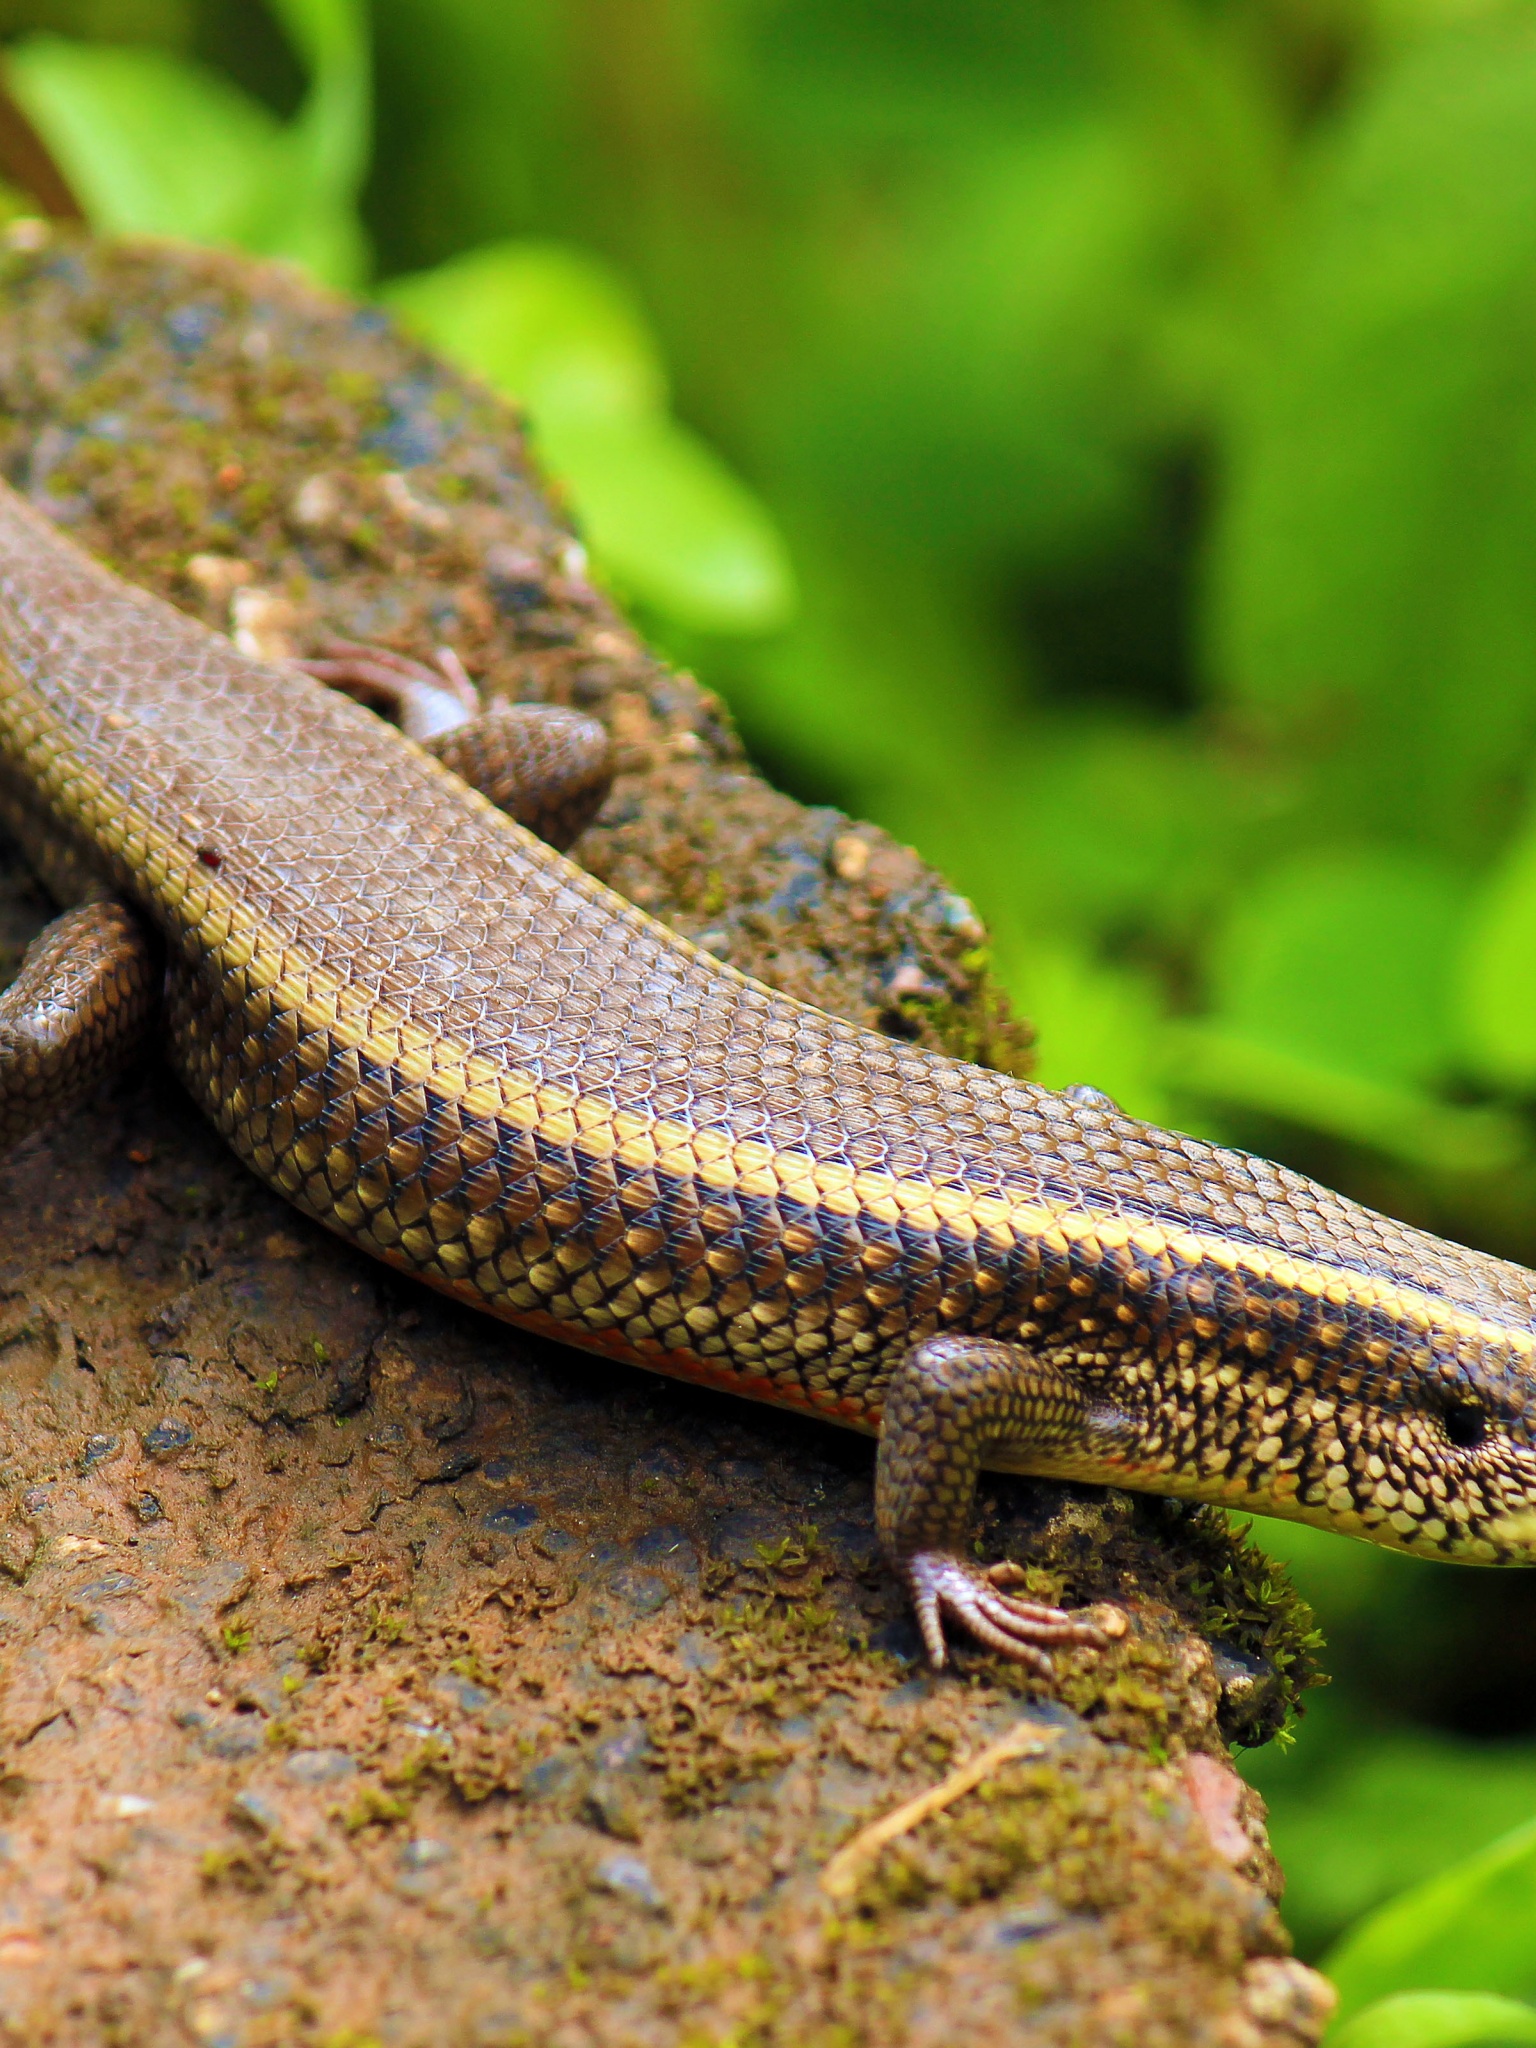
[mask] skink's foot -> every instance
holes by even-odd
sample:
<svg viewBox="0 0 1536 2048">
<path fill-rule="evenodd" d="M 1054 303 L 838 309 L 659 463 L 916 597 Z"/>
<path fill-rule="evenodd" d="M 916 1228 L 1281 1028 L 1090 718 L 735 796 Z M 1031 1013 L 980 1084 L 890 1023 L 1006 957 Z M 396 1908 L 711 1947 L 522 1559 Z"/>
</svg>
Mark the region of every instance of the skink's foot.
<svg viewBox="0 0 1536 2048">
<path fill-rule="evenodd" d="M 1048 1471 L 1066 1450 L 1081 1450 L 1093 1423 L 1084 1392 L 1056 1365 L 1019 1346 L 954 1332 L 920 1342 L 907 1353 L 886 1385 L 876 1475 L 876 1510 L 882 1548 L 909 1588 L 929 1657 L 936 1668 L 945 1665 L 945 1619 L 991 1649 L 1048 1677 L 1052 1646 L 1079 1645 L 1100 1649 L 1126 1629 L 1125 1617 L 1112 1608 L 1099 1608 L 1092 1620 L 1020 1598 L 1006 1589 L 1024 1583 L 1025 1573 L 1010 1563 L 983 1572 L 963 1557 L 981 1459 L 1006 1448 L 1026 1471 L 1037 1457 Z"/>
<path fill-rule="evenodd" d="M 1065 1610 L 1021 1599 L 1001 1589 L 1025 1578 L 1018 1566 L 1004 1563 L 985 1572 L 950 1552 L 924 1551 L 905 1560 L 904 1571 L 923 1640 L 933 1667 L 942 1668 L 948 1660 L 944 1624 L 948 1620 L 982 1644 L 1048 1678 L 1054 1672 L 1048 1648 L 1063 1646 L 1107 1647 L 1112 1635 L 1123 1633 L 1124 1619 L 1108 1610 L 1097 1623 L 1073 1616 Z"/>
<path fill-rule="evenodd" d="M 424 744 L 480 716 L 479 696 L 452 649 L 440 649 L 433 669 L 391 649 L 341 640 L 331 642 L 324 657 L 299 661 L 295 665 L 328 687 L 339 690 L 395 721 L 408 736 Z"/>
</svg>

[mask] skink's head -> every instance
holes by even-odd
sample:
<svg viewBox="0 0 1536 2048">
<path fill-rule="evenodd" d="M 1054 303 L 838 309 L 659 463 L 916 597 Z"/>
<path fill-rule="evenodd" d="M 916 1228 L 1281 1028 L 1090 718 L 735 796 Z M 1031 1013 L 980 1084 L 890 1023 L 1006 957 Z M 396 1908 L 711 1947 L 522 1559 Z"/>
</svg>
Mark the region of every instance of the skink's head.
<svg viewBox="0 0 1536 2048">
<path fill-rule="evenodd" d="M 1447 1312 L 1436 1329 L 1409 1332 L 1410 1341 L 1393 1361 L 1400 1369 L 1383 1383 L 1364 1376 L 1357 1412 L 1341 1409 L 1340 1444 L 1349 1447 L 1349 1516 L 1362 1524 L 1358 1532 L 1429 1557 L 1472 1563 L 1536 1565 L 1536 1336 L 1528 1320 L 1522 1328 Z"/>
<path fill-rule="evenodd" d="M 1484 1564 L 1536 1564 L 1536 1278 L 1520 1275 L 1533 1291 L 1524 1307 L 1495 1303 L 1485 1291 L 1477 1308 L 1432 1290 L 1385 1277 L 1336 1269 L 1319 1284 L 1316 1272 L 1303 1276 L 1308 1285 L 1249 1285 L 1240 1364 L 1229 1339 L 1217 1374 L 1231 1389 L 1216 1405 L 1238 1426 L 1225 1472 L 1258 1511 L 1299 1518 L 1430 1558 Z M 1489 1260 L 1502 1282 L 1519 1270 Z"/>
<path fill-rule="evenodd" d="M 1029 1098 L 1063 1192 L 1033 1241 L 1039 1269 L 1022 1338 L 1044 1337 L 1051 1357 L 1089 1398 L 1080 1454 L 1060 1465 L 1064 1475 L 1191 1497 L 1309 1522 L 1433 1558 L 1487 1564 L 1536 1564 L 1536 1273 L 1373 1213 L 1274 1163 L 1135 1122 L 1094 1089 Z"/>
</svg>

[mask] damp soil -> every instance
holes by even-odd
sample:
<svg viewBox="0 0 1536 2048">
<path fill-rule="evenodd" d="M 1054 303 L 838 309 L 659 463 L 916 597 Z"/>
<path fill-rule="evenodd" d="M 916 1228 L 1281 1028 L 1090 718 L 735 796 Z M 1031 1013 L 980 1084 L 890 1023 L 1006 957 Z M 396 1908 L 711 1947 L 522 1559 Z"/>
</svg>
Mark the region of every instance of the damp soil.
<svg viewBox="0 0 1536 2048">
<path fill-rule="evenodd" d="M 1025 1562 L 1040 1593 L 1120 1604 L 1130 1628 L 1103 1656 L 1068 1652 L 1045 1687 L 968 1650 L 934 1678 L 874 1552 L 870 1446 L 835 1430 L 591 1360 L 442 1304 L 314 1229 L 247 1177 L 154 1062 L 0 1162 L 0 2038 L 33 2045 L 217 2043 L 217 2048 L 881 2048 L 951 2041 L 1188 2048 L 1310 2048 L 1326 2017 L 1327 1987 L 1288 1956 L 1260 1803 L 1231 1770 L 1228 1742 L 1273 1736 L 1316 1668 L 1306 1614 L 1263 1559 L 1215 1516 L 1082 1489 L 988 1482 L 982 1542 Z M 577 858 L 724 959 L 861 1024 L 1022 1072 L 1030 1041 L 988 979 L 985 931 L 939 876 L 872 826 L 790 802 L 753 773 L 717 700 L 651 655 L 599 589 L 508 408 L 420 352 L 383 319 L 233 256 L 79 243 L 24 222 L 0 257 L 0 466 L 34 502 L 127 575 L 270 656 L 319 653 L 335 638 L 458 654 L 484 694 L 580 705 L 609 724 L 623 772 Z M 977 1784 L 867 1853 L 840 1887 L 822 1881 L 841 1846 L 1005 1737 Z M 0 849 L 0 980 L 50 910 Z"/>
</svg>

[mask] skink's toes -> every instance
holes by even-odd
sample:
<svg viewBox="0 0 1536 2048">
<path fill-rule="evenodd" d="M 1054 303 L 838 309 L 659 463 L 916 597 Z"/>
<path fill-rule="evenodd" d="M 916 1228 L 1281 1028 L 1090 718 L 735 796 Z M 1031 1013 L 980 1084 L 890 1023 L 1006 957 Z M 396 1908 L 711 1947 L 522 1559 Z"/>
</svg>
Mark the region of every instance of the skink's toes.
<svg viewBox="0 0 1536 2048">
<path fill-rule="evenodd" d="M 1053 1673 L 1048 1646 L 1067 1645 L 1107 1648 L 1111 1634 L 1123 1633 L 1124 1623 L 1116 1630 L 1075 1617 L 1064 1610 L 1021 1599 L 999 1589 L 1004 1584 L 1018 1585 L 1026 1575 L 1016 1566 L 996 1567 L 985 1573 L 955 1555 L 942 1552 L 919 1552 L 906 1560 L 905 1571 L 918 1622 L 931 1663 L 941 1669 L 947 1660 L 943 1623 L 948 1620 L 982 1644 L 1048 1678 Z"/>
<path fill-rule="evenodd" d="M 986 1568 L 983 1576 L 990 1585 L 999 1588 L 1006 1588 L 1027 1583 L 1028 1573 L 1014 1560 L 1004 1559 Z"/>
</svg>

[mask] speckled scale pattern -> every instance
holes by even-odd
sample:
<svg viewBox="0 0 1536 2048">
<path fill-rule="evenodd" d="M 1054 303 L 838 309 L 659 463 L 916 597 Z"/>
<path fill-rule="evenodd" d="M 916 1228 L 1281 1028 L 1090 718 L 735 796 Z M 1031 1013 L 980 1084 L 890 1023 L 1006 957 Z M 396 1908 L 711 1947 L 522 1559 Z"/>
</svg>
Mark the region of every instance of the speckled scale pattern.
<svg viewBox="0 0 1536 2048">
<path fill-rule="evenodd" d="M 989 1462 L 1267 1508 L 1450 1555 L 1489 1559 L 1533 1555 L 1532 1276 L 1375 1215 L 1283 1169 L 848 1026 L 753 983 L 644 916 L 514 823 L 376 717 L 295 671 L 269 666 L 99 570 L 7 491 L 0 511 L 0 760 L 166 938 L 172 1057 L 236 1152 L 299 1207 L 391 1264 L 496 1314 L 647 1366 L 875 1430 L 887 1379 L 913 1343 L 953 1331 L 1026 1346 L 1084 1390 L 1094 1424 L 1074 1443 L 1001 1436 Z"/>
</svg>

